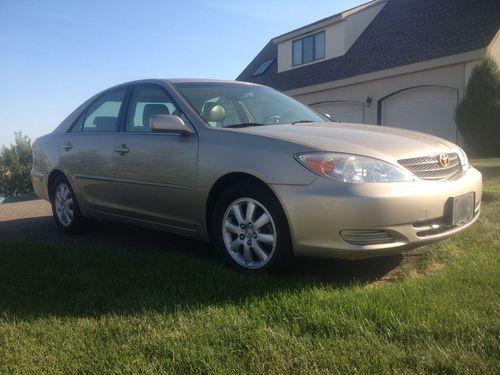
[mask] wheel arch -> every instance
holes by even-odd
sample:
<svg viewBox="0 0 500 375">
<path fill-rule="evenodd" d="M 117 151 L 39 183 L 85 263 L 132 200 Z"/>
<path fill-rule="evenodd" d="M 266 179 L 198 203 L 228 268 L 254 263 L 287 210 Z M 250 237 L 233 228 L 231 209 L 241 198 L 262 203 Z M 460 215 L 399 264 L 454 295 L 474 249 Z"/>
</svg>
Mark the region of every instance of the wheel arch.
<svg viewBox="0 0 500 375">
<path fill-rule="evenodd" d="M 47 182 L 47 186 L 48 194 L 50 202 L 54 201 L 53 200 L 53 191 L 52 186 L 57 177 L 62 176 L 67 179 L 66 175 L 59 169 L 53 169 L 48 176 Z"/>
<path fill-rule="evenodd" d="M 211 242 L 213 240 L 211 228 L 213 217 L 213 212 L 216 202 L 224 192 L 227 189 L 232 185 L 245 182 L 259 185 L 268 191 L 276 199 L 284 213 L 289 229 L 290 225 L 287 215 L 279 198 L 270 186 L 260 179 L 250 174 L 243 172 L 232 172 L 220 177 L 213 185 L 208 195 L 205 208 L 205 221 L 208 238 Z"/>
</svg>

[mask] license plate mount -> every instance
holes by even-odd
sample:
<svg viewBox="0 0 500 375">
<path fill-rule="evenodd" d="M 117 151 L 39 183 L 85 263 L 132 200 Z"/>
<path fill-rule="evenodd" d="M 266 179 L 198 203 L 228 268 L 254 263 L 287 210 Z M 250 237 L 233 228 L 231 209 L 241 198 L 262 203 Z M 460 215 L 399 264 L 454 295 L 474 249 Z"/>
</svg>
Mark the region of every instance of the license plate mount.
<svg viewBox="0 0 500 375">
<path fill-rule="evenodd" d="M 466 224 L 472 220 L 474 216 L 474 211 L 475 193 L 471 192 L 457 197 L 452 198 L 451 205 L 452 212 L 451 213 L 451 225 L 456 226 L 461 226 Z"/>
</svg>

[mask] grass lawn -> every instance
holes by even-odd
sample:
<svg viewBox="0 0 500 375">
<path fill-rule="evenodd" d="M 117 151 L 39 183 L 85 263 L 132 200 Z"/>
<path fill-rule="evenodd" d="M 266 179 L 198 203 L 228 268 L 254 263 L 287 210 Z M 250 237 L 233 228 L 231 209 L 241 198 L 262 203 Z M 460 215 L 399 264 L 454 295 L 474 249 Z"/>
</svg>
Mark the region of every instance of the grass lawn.
<svg viewBox="0 0 500 375">
<path fill-rule="evenodd" d="M 473 162 L 484 173 L 485 185 L 481 219 L 470 229 L 454 238 L 430 247 L 418 261 L 403 263 L 396 280 L 387 282 L 353 277 L 341 281 L 331 280 L 300 269 L 283 275 L 247 275 L 230 270 L 214 260 L 162 249 L 122 250 L 61 248 L 0 240 L 0 373 L 179 373 L 183 374 L 336 373 L 499 373 L 500 362 L 500 158 Z"/>
</svg>

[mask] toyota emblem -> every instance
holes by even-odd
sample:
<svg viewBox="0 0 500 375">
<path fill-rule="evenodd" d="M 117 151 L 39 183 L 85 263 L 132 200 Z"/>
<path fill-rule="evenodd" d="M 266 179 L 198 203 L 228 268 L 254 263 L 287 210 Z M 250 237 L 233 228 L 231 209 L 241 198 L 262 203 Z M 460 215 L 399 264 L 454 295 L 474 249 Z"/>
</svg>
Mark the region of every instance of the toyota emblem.
<svg viewBox="0 0 500 375">
<path fill-rule="evenodd" d="M 449 164 L 449 155 L 445 153 L 441 153 L 438 158 L 439 164 L 443 167 L 447 167 Z"/>
</svg>

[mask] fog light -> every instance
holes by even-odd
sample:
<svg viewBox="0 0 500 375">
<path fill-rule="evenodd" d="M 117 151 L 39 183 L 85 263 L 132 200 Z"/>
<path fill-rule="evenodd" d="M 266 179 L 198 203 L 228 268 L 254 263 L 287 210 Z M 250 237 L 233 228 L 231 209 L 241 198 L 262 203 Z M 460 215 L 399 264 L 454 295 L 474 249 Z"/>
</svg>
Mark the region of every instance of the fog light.
<svg viewBox="0 0 500 375">
<path fill-rule="evenodd" d="M 394 237 L 386 231 L 376 230 L 344 230 L 340 232 L 341 237 L 347 242 L 354 245 L 374 245 L 390 243 L 395 242 Z"/>
</svg>

